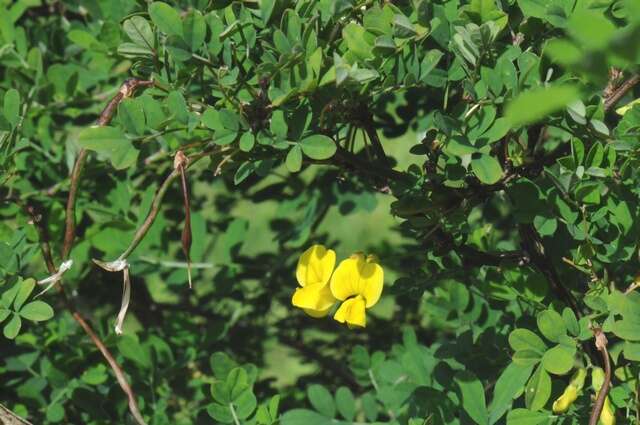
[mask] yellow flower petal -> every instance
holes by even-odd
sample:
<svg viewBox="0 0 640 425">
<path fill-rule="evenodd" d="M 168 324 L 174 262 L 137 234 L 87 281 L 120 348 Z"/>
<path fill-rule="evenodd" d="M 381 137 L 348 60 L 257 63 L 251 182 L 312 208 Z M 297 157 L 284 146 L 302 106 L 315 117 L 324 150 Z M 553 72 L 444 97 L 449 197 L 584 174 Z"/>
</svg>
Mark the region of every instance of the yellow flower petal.
<svg viewBox="0 0 640 425">
<path fill-rule="evenodd" d="M 365 300 L 360 296 L 346 300 L 343 302 L 334 315 L 335 320 L 341 323 L 346 323 L 350 325 L 362 327 L 366 327 Z"/>
<path fill-rule="evenodd" d="M 600 424 L 605 425 L 615 425 L 616 421 L 615 412 L 608 397 L 606 397 L 604 405 L 599 418 Z"/>
<path fill-rule="evenodd" d="M 303 310 L 306 314 L 314 318 L 321 318 L 327 316 L 330 310 L 330 308 L 325 309 L 327 310 L 323 310 L 303 309 Z"/>
<path fill-rule="evenodd" d="M 349 258 L 342 261 L 340 263 L 333 274 L 330 284 L 331 292 L 336 299 L 343 301 L 348 298 L 359 294 L 358 289 L 360 279 L 358 265 L 358 264 L 364 260 L 362 255 L 355 254 Z"/>
<path fill-rule="evenodd" d="M 296 277 L 298 282 L 302 287 L 313 284 L 320 283 L 328 283 L 335 265 L 336 255 L 334 251 L 321 245 L 313 245 L 302 254 L 298 262 L 296 273 Z"/>
<path fill-rule="evenodd" d="M 377 303 L 381 295 L 383 288 L 384 275 L 382 267 L 376 263 L 367 261 L 360 270 L 361 280 L 361 293 L 364 297 L 366 301 L 366 308 L 370 308 Z"/>
<path fill-rule="evenodd" d="M 355 295 L 360 295 L 364 297 L 367 308 L 371 307 L 377 303 L 382 292 L 383 287 L 384 275 L 382 267 L 374 262 L 376 257 L 370 256 L 365 259 L 363 254 L 354 254 L 349 259 L 343 260 L 335 271 L 331 279 L 330 287 L 333 294 L 336 299 L 343 301 Z"/>
<path fill-rule="evenodd" d="M 310 310 L 320 312 L 327 312 L 336 301 L 332 295 L 328 284 L 316 283 L 301 288 L 297 288 L 292 297 L 292 305 L 306 310 Z"/>
<path fill-rule="evenodd" d="M 563 393 L 559 398 L 554 401 L 552 408 L 553 412 L 557 414 L 566 412 L 573 403 L 577 398 L 578 391 L 576 387 L 570 384 L 565 389 Z"/>
</svg>

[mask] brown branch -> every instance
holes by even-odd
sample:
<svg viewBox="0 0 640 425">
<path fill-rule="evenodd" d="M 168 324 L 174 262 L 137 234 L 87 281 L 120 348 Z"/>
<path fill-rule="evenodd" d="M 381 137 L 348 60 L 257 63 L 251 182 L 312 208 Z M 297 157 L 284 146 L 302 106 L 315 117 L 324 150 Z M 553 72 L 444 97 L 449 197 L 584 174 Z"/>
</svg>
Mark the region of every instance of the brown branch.
<svg viewBox="0 0 640 425">
<path fill-rule="evenodd" d="M 183 207 L 185 211 L 185 216 L 181 238 L 182 248 L 187 261 L 187 268 L 189 287 L 192 288 L 191 265 L 190 249 L 192 244 L 191 213 L 190 215 L 190 202 L 186 174 L 186 167 L 188 163 L 188 159 L 180 149 L 175 155 L 174 164 L 174 168 L 178 169 L 180 173 L 183 198 Z"/>
<path fill-rule="evenodd" d="M 138 407 L 135 395 L 122 369 L 113 356 L 88 323 L 79 312 L 66 294 L 60 280 L 57 287 L 69 311 L 102 354 L 114 373 L 121 388 L 128 398 L 129 411 L 139 425 L 146 425 Z M 71 251 L 75 237 L 75 206 L 82 170 L 88 154 L 83 148 L 76 159 L 71 176 L 70 190 L 67 198 L 64 239 L 61 256 L 63 260 L 67 259 Z M 136 88 L 153 85 L 153 81 L 133 79 L 128 79 L 121 86 L 119 91 L 103 110 L 97 121 L 97 126 L 105 126 L 109 124 L 119 104 L 126 98 L 132 96 Z M 41 246 L 49 272 L 53 274 L 57 272 L 51 256 L 51 251 L 47 248 L 49 240 L 45 239 Z M 42 230 L 39 235 L 46 236 L 46 230 Z"/>
<path fill-rule="evenodd" d="M 75 236 L 75 204 L 81 175 L 88 153 L 85 149 L 81 149 L 74 164 L 71 176 L 70 188 L 66 205 L 64 239 L 62 251 L 62 259 L 66 261 L 72 248 Z M 113 117 L 119 104 L 126 98 L 131 97 L 137 88 L 150 86 L 155 83 L 151 80 L 141 80 L 132 78 L 124 81 L 118 92 L 109 102 L 100 115 L 97 121 L 97 126 L 105 126 L 109 124 Z"/>
<path fill-rule="evenodd" d="M 571 308 L 579 319 L 582 315 L 578 307 L 576 299 L 571 293 L 563 284 L 552 261 L 547 256 L 543 246 L 541 237 L 531 224 L 521 224 L 519 227 L 522 248 L 529 256 L 533 265 L 545 276 L 551 286 L 557 297 L 563 301 Z"/>
<path fill-rule="evenodd" d="M 121 388 L 128 398 L 128 404 L 129 410 L 139 425 L 146 425 L 146 423 L 140 412 L 134 393 L 127 380 L 125 374 L 108 349 L 81 315 L 78 311 L 73 311 L 72 315 L 89 336 L 95 345 L 99 350 L 113 371 Z M 61 284 L 58 288 L 62 289 Z"/>
<path fill-rule="evenodd" d="M 364 125 L 364 129 L 371 143 L 373 149 L 377 158 L 385 165 L 389 165 L 389 160 L 385 153 L 383 147 L 376 130 L 370 121 Z"/>
<path fill-rule="evenodd" d="M 75 220 L 75 202 L 81 174 L 88 154 L 88 150 L 81 149 L 75 161 L 71 175 L 71 180 L 69 193 L 67 198 L 65 218 L 65 229 L 63 246 L 62 251 L 62 255 L 63 261 L 67 259 L 70 253 L 75 237 L 75 229 L 76 225 Z"/>
<path fill-rule="evenodd" d="M 128 383 L 125 375 L 123 371 L 107 348 L 80 313 L 67 295 L 61 282 L 56 287 L 60 294 L 67 309 L 71 312 L 72 316 L 84 330 L 102 354 L 114 373 L 118 382 L 128 398 L 129 409 L 139 425 L 146 425 L 137 405 L 133 391 Z M 35 208 L 20 201 L 16 201 L 31 217 L 39 236 L 40 248 L 48 270 L 52 274 L 57 273 L 49 243 L 48 234 L 41 215 L 37 212 Z"/>
<path fill-rule="evenodd" d="M 155 220 L 159 211 L 163 199 L 170 185 L 181 173 L 178 168 L 174 168 L 170 174 L 165 179 L 153 198 L 151 206 L 146 218 L 142 224 L 137 230 L 132 241 L 123 253 L 118 258 L 118 260 L 126 260 L 143 239 Z M 212 154 L 211 150 L 192 155 L 188 159 L 185 169 L 187 169 L 199 160 L 211 154 Z"/>
<path fill-rule="evenodd" d="M 623 97 L 635 86 L 640 82 L 640 74 L 632 76 L 611 93 L 611 95 L 605 98 L 604 107 L 604 111 L 607 112 L 615 106 L 619 100 Z"/>
<path fill-rule="evenodd" d="M 20 417 L 4 406 L 0 403 L 0 424 L 5 425 L 32 425 L 31 423 Z"/>
<path fill-rule="evenodd" d="M 593 329 L 595 340 L 595 345 L 598 350 L 601 353 L 604 365 L 605 375 L 603 383 L 599 391 L 590 416 L 589 425 L 597 425 L 599 419 L 606 400 L 606 398 L 610 388 L 611 378 L 611 369 L 610 360 L 607 348 L 607 338 L 600 328 Z"/>
</svg>

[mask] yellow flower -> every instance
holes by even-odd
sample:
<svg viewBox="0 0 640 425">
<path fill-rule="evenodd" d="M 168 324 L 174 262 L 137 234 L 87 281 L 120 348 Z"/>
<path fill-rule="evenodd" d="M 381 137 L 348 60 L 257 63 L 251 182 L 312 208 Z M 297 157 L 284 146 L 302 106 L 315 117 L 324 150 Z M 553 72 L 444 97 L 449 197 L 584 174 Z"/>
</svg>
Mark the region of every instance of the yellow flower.
<svg viewBox="0 0 640 425">
<path fill-rule="evenodd" d="M 607 396 L 601 412 L 599 420 L 601 425 L 615 425 L 616 423 L 615 412 L 611 404 L 608 396 Z"/>
<path fill-rule="evenodd" d="M 309 315 L 313 317 L 322 317 L 328 314 L 329 310 L 336 301 L 332 294 L 328 283 L 333 271 L 336 259 L 336 255 L 334 251 L 326 248 L 321 245 L 313 245 L 303 253 L 298 262 L 296 273 L 296 277 L 301 288 L 297 288 L 292 298 L 292 305 L 301 308 Z"/>
<path fill-rule="evenodd" d="M 357 253 L 340 263 L 332 276 L 330 284 L 331 292 L 336 299 L 343 302 L 334 315 L 334 319 L 341 323 L 346 323 L 351 326 L 365 327 L 366 323 L 365 309 L 371 307 L 377 303 L 382 293 L 384 276 L 382 267 L 376 261 L 375 257 L 371 256 L 366 257 L 361 253 Z"/>
<path fill-rule="evenodd" d="M 611 403 L 608 396 L 605 398 L 605 402 L 599 418 L 599 425 L 615 425 L 616 421 L 615 412 Z M 595 397 L 597 398 L 600 390 L 603 384 L 605 377 L 605 373 L 603 369 L 599 367 L 594 367 L 592 370 L 592 386 L 595 391 Z"/>
<path fill-rule="evenodd" d="M 579 368 L 572 377 L 569 384 L 565 389 L 562 395 L 554 401 L 552 408 L 553 412 L 557 414 L 566 412 L 577 398 L 584 385 L 584 383 L 586 376 L 586 369 L 582 368 Z"/>
<path fill-rule="evenodd" d="M 570 384 L 565 389 L 563 393 L 559 398 L 555 400 L 552 406 L 552 409 L 555 414 L 563 413 L 566 412 L 576 399 L 577 399 L 578 391 L 576 387 Z"/>
</svg>

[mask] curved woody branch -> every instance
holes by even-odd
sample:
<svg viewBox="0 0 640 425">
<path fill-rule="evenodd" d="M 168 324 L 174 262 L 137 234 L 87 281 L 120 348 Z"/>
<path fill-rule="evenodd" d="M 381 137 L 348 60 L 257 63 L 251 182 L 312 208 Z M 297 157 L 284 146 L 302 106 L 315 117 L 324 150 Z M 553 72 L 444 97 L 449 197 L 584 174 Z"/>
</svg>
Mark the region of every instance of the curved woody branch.
<svg viewBox="0 0 640 425">
<path fill-rule="evenodd" d="M 88 323 L 75 307 L 65 292 L 60 280 L 57 287 L 64 301 L 66 308 L 71 312 L 72 316 L 90 338 L 101 353 L 112 370 L 121 388 L 128 398 L 129 411 L 139 425 L 146 425 L 138 406 L 135 395 L 122 369 L 108 349 Z M 72 172 L 69 192 L 66 205 L 66 210 L 64 240 L 61 255 L 63 260 L 67 259 L 72 249 L 75 236 L 75 206 L 79 184 L 84 164 L 88 155 L 87 151 L 82 148 L 77 157 Z M 103 110 L 97 121 L 97 126 L 105 126 L 109 124 L 119 104 L 126 98 L 131 97 L 138 87 L 145 87 L 153 85 L 153 81 L 148 80 L 128 79 L 122 85 L 119 91 Z M 39 230 L 41 241 L 41 247 L 49 272 L 53 274 L 57 273 L 46 236 L 46 229 L 42 228 L 40 221 L 34 221 Z"/>
</svg>

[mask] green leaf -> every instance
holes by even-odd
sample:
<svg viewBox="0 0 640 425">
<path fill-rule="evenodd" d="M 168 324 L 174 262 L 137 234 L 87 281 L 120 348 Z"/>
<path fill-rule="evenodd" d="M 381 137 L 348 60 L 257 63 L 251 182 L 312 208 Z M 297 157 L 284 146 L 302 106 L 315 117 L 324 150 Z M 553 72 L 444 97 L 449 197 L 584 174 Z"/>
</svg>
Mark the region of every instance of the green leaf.
<svg viewBox="0 0 640 425">
<path fill-rule="evenodd" d="M 538 121 L 553 113 L 561 110 L 574 101 L 579 98 L 579 91 L 576 86 L 566 85 L 556 85 L 558 86 L 543 87 L 530 90 L 522 93 L 508 104 L 506 108 L 505 117 L 509 122 L 512 128 L 518 127 Z"/>
<path fill-rule="evenodd" d="M 524 390 L 527 379 L 530 377 L 533 366 L 520 366 L 512 362 L 502 373 L 496 382 L 493 393 L 493 398 L 489 407 L 489 424 L 492 425 L 498 421 L 510 408 L 514 399 L 518 397 Z"/>
<path fill-rule="evenodd" d="M 147 20 L 140 16 L 134 16 L 124 21 L 123 25 L 123 29 L 133 43 L 139 46 L 145 47 L 152 50 L 154 46 L 154 35 L 151 26 Z"/>
<path fill-rule="evenodd" d="M 118 107 L 118 118 L 119 120 L 128 132 L 138 135 L 142 135 L 145 130 L 145 116 L 142 103 L 137 99 L 126 99 L 122 101 Z"/>
<path fill-rule="evenodd" d="M 614 322 L 611 328 L 612 332 L 617 336 L 623 339 L 627 340 L 636 341 L 640 341 L 640 320 L 633 318 L 623 318 L 623 320 L 619 320 Z"/>
<path fill-rule="evenodd" d="M 314 408 L 325 416 L 329 418 L 333 418 L 335 416 L 336 410 L 335 404 L 332 396 L 326 388 L 320 385 L 314 384 L 309 386 L 307 390 L 307 395 L 309 400 Z"/>
<path fill-rule="evenodd" d="M 135 163 L 139 152 L 124 135 L 119 129 L 113 127 L 105 126 L 100 127 L 94 126 L 82 130 L 78 136 L 78 145 L 86 149 L 94 151 L 102 154 L 110 160 L 115 169 L 120 169 L 127 168 Z"/>
<path fill-rule="evenodd" d="M 14 313 L 9 321 L 5 325 L 3 330 L 4 336 L 8 339 L 14 339 L 18 334 L 21 328 L 22 322 L 19 315 Z"/>
<path fill-rule="evenodd" d="M 145 369 L 149 369 L 152 364 L 149 349 L 140 343 L 136 335 L 129 335 L 125 334 L 125 335 L 120 336 L 117 342 L 117 346 L 119 351 L 125 358 L 134 362 L 139 366 Z"/>
<path fill-rule="evenodd" d="M 559 344 L 545 352 L 542 359 L 542 366 L 550 373 L 558 375 L 564 375 L 570 372 L 574 365 L 575 360 L 574 358 L 576 350 L 575 346 L 570 347 L 563 344 Z"/>
<path fill-rule="evenodd" d="M 149 48 L 145 46 L 145 47 L 132 43 L 123 43 L 118 46 L 117 51 L 119 55 L 129 58 L 148 57 L 153 55 L 153 51 Z"/>
<path fill-rule="evenodd" d="M 463 8 L 465 14 L 469 16 L 470 20 L 478 25 L 491 21 L 494 21 L 500 30 L 504 28 L 507 25 L 508 17 L 505 13 L 496 6 L 495 0 L 472 0 L 470 4 Z"/>
<path fill-rule="evenodd" d="M 211 387 L 211 393 L 215 401 L 221 404 L 226 405 L 235 401 L 243 396 L 244 392 L 250 388 L 246 371 L 241 367 L 236 367 L 229 372 L 225 381 L 218 381 L 213 383 Z"/>
<path fill-rule="evenodd" d="M 490 143 L 492 143 L 501 139 L 507 134 L 510 128 L 509 122 L 506 118 L 502 117 L 495 120 L 492 125 L 481 137 L 486 140 Z"/>
<path fill-rule="evenodd" d="M 299 144 L 303 153 L 311 159 L 320 160 L 331 158 L 336 152 L 337 148 L 333 140 L 327 136 L 319 134 L 315 134 L 302 139 Z"/>
<path fill-rule="evenodd" d="M 46 416 L 47 420 L 53 423 L 63 421 L 65 414 L 64 408 L 60 403 L 55 403 L 48 406 L 46 410 Z"/>
<path fill-rule="evenodd" d="M 584 8 L 580 8 L 573 13 L 568 22 L 567 30 L 574 40 L 584 49 L 598 50 L 607 48 L 616 31 L 615 25 L 601 12 Z"/>
<path fill-rule="evenodd" d="M 267 24 L 270 19 L 276 3 L 276 0 L 264 0 L 260 1 L 260 15 L 264 24 Z"/>
<path fill-rule="evenodd" d="M 189 112 L 187 106 L 186 101 L 183 95 L 178 91 L 172 91 L 167 98 L 167 103 L 169 110 L 175 117 L 177 121 L 181 123 L 186 125 L 189 120 Z"/>
<path fill-rule="evenodd" d="M 4 12 L 4 5 L 3 7 L 3 13 L 0 13 L 0 34 L 4 40 L 3 41 L 10 44 L 14 41 L 15 35 L 15 27 L 11 18 L 8 13 Z"/>
<path fill-rule="evenodd" d="M 250 152 L 253 148 L 255 144 L 255 136 L 250 131 L 243 133 L 239 141 L 239 147 L 241 151 L 246 152 Z"/>
<path fill-rule="evenodd" d="M 14 127 L 17 125 L 20 119 L 20 95 L 17 90 L 13 89 L 9 89 L 4 96 L 4 105 L 3 112 L 4 116 L 10 124 Z"/>
<path fill-rule="evenodd" d="M 542 412 L 536 412 L 525 409 L 518 408 L 511 411 L 507 416 L 507 425 L 537 425 L 545 423 L 552 417 L 550 413 Z"/>
<path fill-rule="evenodd" d="M 280 420 L 281 425 L 331 425 L 335 423 L 332 419 L 310 410 L 304 409 L 293 409 L 283 414 Z"/>
<path fill-rule="evenodd" d="M 372 35 L 367 33 L 363 27 L 353 22 L 349 22 L 342 30 L 342 34 L 349 50 L 352 53 L 358 58 L 362 60 L 365 60 L 373 57 L 372 49 L 373 45 Z"/>
<path fill-rule="evenodd" d="M 53 317 L 54 313 L 52 308 L 46 303 L 42 301 L 33 301 L 23 306 L 19 312 L 20 316 L 28 320 L 35 321 L 44 321 L 48 320 Z"/>
<path fill-rule="evenodd" d="M 520 329 L 516 329 L 510 333 L 508 340 L 511 347 L 514 351 L 530 350 L 538 353 L 541 355 L 546 352 L 547 346 L 539 336 L 527 329 L 521 328 Z"/>
<path fill-rule="evenodd" d="M 230 356 L 223 352 L 215 352 L 210 356 L 209 363 L 214 376 L 218 380 L 225 380 L 229 374 L 229 372 L 235 368 L 237 364 Z"/>
<path fill-rule="evenodd" d="M 578 321 L 573 311 L 569 307 L 564 307 L 562 314 L 562 318 L 567 329 L 570 334 L 577 337 L 580 333 L 580 329 Z"/>
<path fill-rule="evenodd" d="M 19 311 L 22 306 L 32 292 L 36 284 L 35 279 L 30 278 L 18 282 L 19 288 L 14 301 L 14 307 L 15 311 Z"/>
<path fill-rule="evenodd" d="M 286 161 L 285 161 L 287 169 L 291 172 L 296 172 L 300 171 L 302 164 L 302 150 L 300 145 L 294 145 L 289 151 L 286 157 Z"/>
<path fill-rule="evenodd" d="M 481 154 L 471 160 L 471 166 L 474 173 L 481 182 L 487 184 L 493 184 L 498 182 L 502 177 L 503 171 L 499 161 L 495 158 L 487 154 Z"/>
<path fill-rule="evenodd" d="M 446 147 L 446 152 L 456 156 L 461 157 L 472 154 L 478 152 L 478 148 L 470 144 L 470 142 L 465 138 L 461 136 L 454 136 L 447 142 Z"/>
<path fill-rule="evenodd" d="M 542 366 L 540 365 L 531 377 L 525 388 L 525 406 L 529 409 L 534 411 L 541 410 L 546 404 L 551 394 L 551 378 Z"/>
<path fill-rule="evenodd" d="M 20 289 L 20 283 L 15 283 L 10 289 L 6 290 L 1 294 L 0 298 L 0 302 L 3 307 L 9 309 L 14 301 Z M 12 252 L 7 246 L 7 251 L 1 252 L 6 256 L 10 255 Z M 0 244 L 0 248 L 4 245 Z"/>
<path fill-rule="evenodd" d="M 155 25 L 163 32 L 168 35 L 173 35 L 182 36 L 183 31 L 181 18 L 179 12 L 164 2 L 154 2 L 149 5 L 148 10 L 150 16 Z"/>
<path fill-rule="evenodd" d="M 414 26 L 411 22 L 408 17 L 403 14 L 396 14 L 393 20 L 393 24 L 394 36 L 402 38 L 407 38 L 412 37 L 417 34 Z"/>
<path fill-rule="evenodd" d="M 183 38 L 186 44 L 190 47 L 191 51 L 196 51 L 202 47 L 204 43 L 206 34 L 206 23 L 202 14 L 200 11 L 194 9 L 189 12 L 183 23 Z"/>
<path fill-rule="evenodd" d="M 230 424 L 234 422 L 233 416 L 228 404 L 223 405 L 216 403 L 211 403 L 207 408 L 207 412 L 212 418 L 221 423 Z"/>
<path fill-rule="evenodd" d="M 103 126 L 101 127 L 95 126 L 84 129 L 78 136 L 78 143 L 81 147 L 86 149 L 101 153 L 108 153 L 112 151 L 114 146 L 117 146 L 128 142 L 120 130 L 116 128 L 108 126 Z"/>
<path fill-rule="evenodd" d="M 533 350 L 525 349 L 527 350 L 516 351 L 513 356 L 512 359 L 514 363 L 520 366 L 533 366 L 540 362 L 543 354 Z"/>
<path fill-rule="evenodd" d="M 109 377 L 106 368 L 103 364 L 99 364 L 95 366 L 88 369 L 83 372 L 80 378 L 82 381 L 90 385 L 99 385 L 107 381 Z"/>
<path fill-rule="evenodd" d="M 237 185 L 239 184 L 252 174 L 256 169 L 256 163 L 247 161 L 241 164 L 236 171 L 234 175 L 234 184 Z"/>
<path fill-rule="evenodd" d="M 67 38 L 75 44 L 85 49 L 90 49 L 95 48 L 95 45 L 99 43 L 96 38 L 91 34 L 86 31 L 75 29 L 77 30 L 72 30 L 67 33 Z"/>
<path fill-rule="evenodd" d="M 247 387 L 247 389 L 234 399 L 233 403 L 235 407 L 236 414 L 238 418 L 243 420 L 248 418 L 252 414 L 256 408 L 257 404 L 257 400 L 251 389 Z"/>
<path fill-rule="evenodd" d="M 346 387 L 339 387 L 335 395 L 335 399 L 336 405 L 338 411 L 345 419 L 349 421 L 353 421 L 356 414 L 356 410 L 355 399 L 352 392 Z"/>
<path fill-rule="evenodd" d="M 235 401 L 242 396 L 245 391 L 249 388 L 250 384 L 248 380 L 248 376 L 246 370 L 241 367 L 236 367 L 230 371 L 228 375 L 225 383 L 227 387 L 230 401 Z"/>
<path fill-rule="evenodd" d="M 540 331 L 550 342 L 559 342 L 561 336 L 566 335 L 566 328 L 561 315 L 554 310 L 549 309 L 542 312 L 537 315 L 537 324 Z"/>
<path fill-rule="evenodd" d="M 470 372 L 465 371 L 457 373 L 454 379 L 460 389 L 462 397 L 462 407 L 473 421 L 479 425 L 484 425 L 488 424 L 488 413 L 485 400 L 484 389 L 477 377 Z"/>
</svg>

